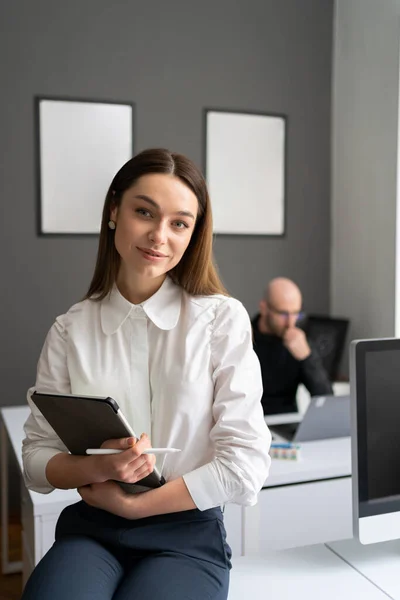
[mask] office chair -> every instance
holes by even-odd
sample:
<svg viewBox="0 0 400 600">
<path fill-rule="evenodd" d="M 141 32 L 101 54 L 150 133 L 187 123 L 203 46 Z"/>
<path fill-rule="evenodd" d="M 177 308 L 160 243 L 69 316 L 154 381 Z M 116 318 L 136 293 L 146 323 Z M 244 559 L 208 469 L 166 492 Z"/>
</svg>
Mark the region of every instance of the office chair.
<svg viewBox="0 0 400 600">
<path fill-rule="evenodd" d="M 345 345 L 347 332 L 349 324 L 349 319 L 333 318 L 327 316 L 315 315 L 308 315 L 303 328 L 311 345 L 316 348 L 331 381 L 337 380 L 340 363 Z"/>
</svg>

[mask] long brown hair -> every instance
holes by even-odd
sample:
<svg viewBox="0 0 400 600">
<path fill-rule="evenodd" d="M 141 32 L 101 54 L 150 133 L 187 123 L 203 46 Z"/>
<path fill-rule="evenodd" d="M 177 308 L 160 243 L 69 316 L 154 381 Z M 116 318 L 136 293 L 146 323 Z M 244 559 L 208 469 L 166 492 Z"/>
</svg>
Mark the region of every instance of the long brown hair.
<svg viewBox="0 0 400 600">
<path fill-rule="evenodd" d="M 194 163 L 183 155 L 159 148 L 146 150 L 138 154 L 123 165 L 114 178 L 107 193 L 103 209 L 97 260 L 93 277 L 85 298 L 101 300 L 110 292 L 117 278 L 120 262 L 120 257 L 115 247 L 113 230 L 108 227 L 111 209 L 120 205 L 124 192 L 133 186 L 138 179 L 146 174 L 162 173 L 176 176 L 193 191 L 198 201 L 198 213 L 194 230 L 189 244 L 180 261 L 169 273 L 171 279 L 191 295 L 204 295 L 221 294 L 228 295 L 217 273 L 212 254 L 212 222 L 211 205 L 206 183 L 204 177 Z"/>
</svg>

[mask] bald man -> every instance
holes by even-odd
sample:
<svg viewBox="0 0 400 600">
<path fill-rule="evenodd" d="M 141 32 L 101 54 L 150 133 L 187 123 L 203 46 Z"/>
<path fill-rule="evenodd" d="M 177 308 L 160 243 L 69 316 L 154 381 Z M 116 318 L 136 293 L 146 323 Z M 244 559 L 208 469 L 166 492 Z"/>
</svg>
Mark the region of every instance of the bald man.
<svg viewBox="0 0 400 600">
<path fill-rule="evenodd" d="M 311 396 L 333 394 L 332 386 L 328 376 L 316 351 L 310 347 L 304 331 L 296 325 L 301 317 L 302 297 L 300 290 L 294 282 L 288 279 L 280 277 L 272 280 L 268 285 L 265 296 L 260 302 L 259 306 L 260 312 L 252 321 L 254 337 L 254 348 L 261 365 L 264 392 L 262 399 L 264 414 L 273 414 L 297 411 L 296 394 L 299 383 L 303 383 L 309 391 Z"/>
</svg>

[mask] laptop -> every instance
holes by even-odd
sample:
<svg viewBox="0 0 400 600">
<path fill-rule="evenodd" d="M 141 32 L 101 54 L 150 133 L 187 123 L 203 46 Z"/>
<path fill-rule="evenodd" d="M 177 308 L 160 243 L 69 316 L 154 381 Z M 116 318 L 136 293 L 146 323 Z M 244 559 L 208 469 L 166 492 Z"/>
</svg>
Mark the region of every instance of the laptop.
<svg viewBox="0 0 400 600">
<path fill-rule="evenodd" d="M 273 441 L 289 441 L 295 443 L 350 436 L 351 431 L 350 418 L 350 395 L 338 396 L 329 395 L 312 397 L 303 418 L 300 422 L 287 422 L 279 424 L 269 423 L 266 417 L 266 421 L 270 429 L 273 436 Z"/>
</svg>

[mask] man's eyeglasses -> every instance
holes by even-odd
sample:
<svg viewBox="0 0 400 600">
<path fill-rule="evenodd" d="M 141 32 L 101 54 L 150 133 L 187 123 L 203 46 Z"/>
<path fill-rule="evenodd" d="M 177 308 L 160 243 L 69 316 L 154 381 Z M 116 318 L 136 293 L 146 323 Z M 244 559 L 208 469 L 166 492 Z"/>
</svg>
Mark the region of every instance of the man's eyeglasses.
<svg viewBox="0 0 400 600">
<path fill-rule="evenodd" d="M 301 311 L 283 311 L 275 309 L 272 305 L 268 303 L 268 305 L 269 309 L 280 317 L 286 319 L 284 320 L 290 319 L 288 318 L 292 316 L 295 317 L 297 321 L 299 321 L 305 318 L 305 312 Z"/>
</svg>

